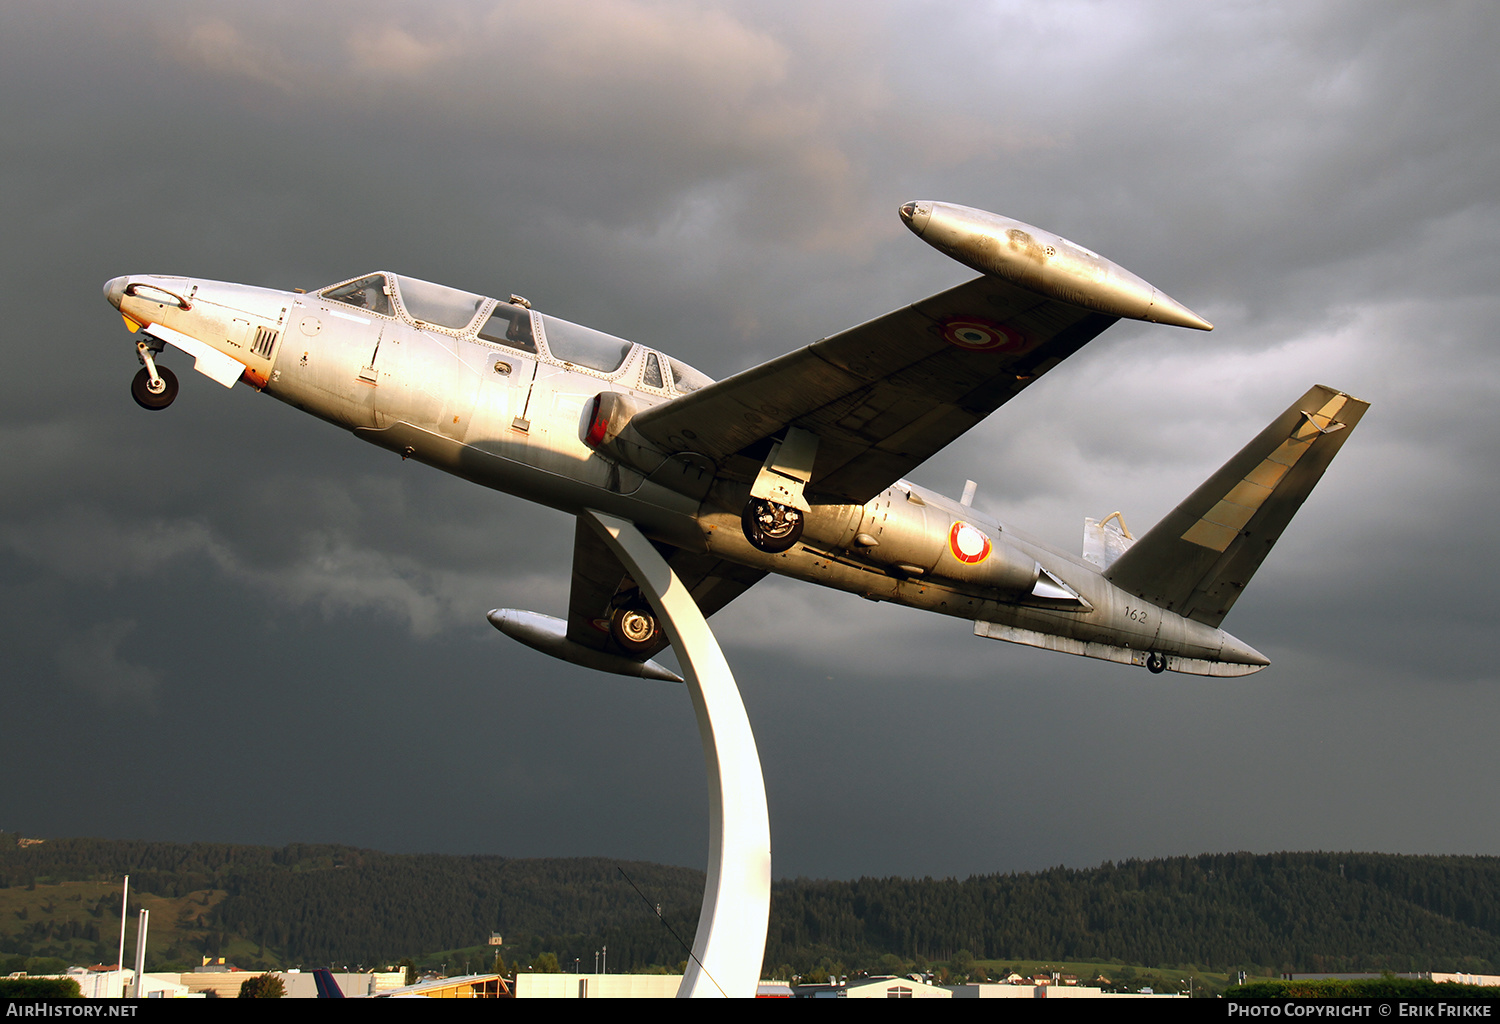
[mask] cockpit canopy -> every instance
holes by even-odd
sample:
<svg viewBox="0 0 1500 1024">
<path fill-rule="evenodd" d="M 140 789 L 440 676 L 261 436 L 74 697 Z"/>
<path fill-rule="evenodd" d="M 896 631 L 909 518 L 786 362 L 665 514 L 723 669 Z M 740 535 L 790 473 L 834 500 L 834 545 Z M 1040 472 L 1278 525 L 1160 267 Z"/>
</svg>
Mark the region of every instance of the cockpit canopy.
<svg viewBox="0 0 1500 1024">
<path fill-rule="evenodd" d="M 320 297 L 388 317 L 402 317 L 418 328 L 437 330 L 522 350 L 569 366 L 611 377 L 621 372 L 637 345 L 607 334 L 531 310 L 522 300 L 501 301 L 418 279 L 387 273 L 376 273 L 324 289 Z M 673 390 L 684 394 L 712 383 L 712 378 L 674 359 L 663 357 L 671 372 Z M 646 352 L 639 361 L 642 385 L 667 391 L 667 385 L 654 353 Z"/>
<path fill-rule="evenodd" d="M 437 327 L 448 331 L 461 332 L 471 324 L 482 306 L 489 301 L 484 297 L 413 278 L 377 273 L 323 290 L 322 297 L 386 316 L 394 316 L 393 299 L 415 325 Z"/>
<path fill-rule="evenodd" d="M 460 331 L 470 325 L 488 300 L 484 297 L 412 278 L 396 276 L 401 305 L 410 317 L 418 322 L 451 330 Z"/>
<path fill-rule="evenodd" d="M 390 298 L 391 289 L 384 276 L 377 274 L 326 289 L 320 293 L 322 297 L 348 305 L 369 310 L 382 315 L 389 316 L 393 315 Z"/>
</svg>

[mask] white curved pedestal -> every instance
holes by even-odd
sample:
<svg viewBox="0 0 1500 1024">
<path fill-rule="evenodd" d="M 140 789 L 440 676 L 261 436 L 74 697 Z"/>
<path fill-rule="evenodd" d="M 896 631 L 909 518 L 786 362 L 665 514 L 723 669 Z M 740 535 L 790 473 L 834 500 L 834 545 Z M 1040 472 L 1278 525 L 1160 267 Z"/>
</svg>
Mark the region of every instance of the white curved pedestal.
<svg viewBox="0 0 1500 1024">
<path fill-rule="evenodd" d="M 681 664 L 700 729 L 708 775 L 710 806 L 710 852 L 704 897 L 691 960 L 677 996 L 682 997 L 715 996 L 754 997 L 765 951 L 770 895 L 770 837 L 764 783 L 754 738 L 734 678 L 719 646 L 695 601 L 656 549 L 631 522 L 590 510 L 585 514 L 640 587 L 665 628 Z"/>
</svg>

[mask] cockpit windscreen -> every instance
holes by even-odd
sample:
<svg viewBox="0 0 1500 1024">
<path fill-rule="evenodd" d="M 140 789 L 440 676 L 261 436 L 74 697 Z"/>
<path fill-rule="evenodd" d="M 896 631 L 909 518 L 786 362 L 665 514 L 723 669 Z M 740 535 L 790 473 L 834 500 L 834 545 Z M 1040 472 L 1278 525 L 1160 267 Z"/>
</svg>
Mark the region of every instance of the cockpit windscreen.
<svg viewBox="0 0 1500 1024">
<path fill-rule="evenodd" d="M 412 318 L 425 323 L 451 330 L 461 330 L 469 325 L 487 300 L 483 297 L 444 286 L 403 276 L 396 276 L 402 305 Z"/>
</svg>

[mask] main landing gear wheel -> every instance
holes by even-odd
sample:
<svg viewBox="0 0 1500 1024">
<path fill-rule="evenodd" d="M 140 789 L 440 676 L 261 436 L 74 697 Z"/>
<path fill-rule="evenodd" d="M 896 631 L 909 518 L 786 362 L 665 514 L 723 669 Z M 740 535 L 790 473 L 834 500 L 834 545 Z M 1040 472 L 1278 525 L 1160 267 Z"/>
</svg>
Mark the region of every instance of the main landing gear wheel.
<svg viewBox="0 0 1500 1024">
<path fill-rule="evenodd" d="M 139 370 L 132 381 L 131 392 L 134 401 L 143 408 L 154 411 L 164 409 L 172 403 L 178 394 L 179 386 L 177 378 L 171 370 L 163 366 L 157 366 L 158 380 L 153 382 L 150 372 L 144 367 Z"/>
<path fill-rule="evenodd" d="M 655 617 L 650 610 L 637 606 L 626 606 L 615 609 L 610 616 L 610 634 L 617 644 L 630 654 L 639 654 L 647 652 L 656 645 L 659 639 L 660 627 Z"/>
<path fill-rule="evenodd" d="M 786 551 L 796 544 L 803 532 L 804 516 L 800 510 L 761 499 L 752 498 L 742 511 L 742 528 L 745 536 L 754 547 L 768 553 L 778 553 Z"/>
<path fill-rule="evenodd" d="M 1158 652 L 1151 652 L 1147 657 L 1146 662 L 1146 666 L 1151 673 L 1156 674 L 1160 674 L 1166 669 L 1167 663 L 1166 657 L 1162 654 Z"/>
</svg>

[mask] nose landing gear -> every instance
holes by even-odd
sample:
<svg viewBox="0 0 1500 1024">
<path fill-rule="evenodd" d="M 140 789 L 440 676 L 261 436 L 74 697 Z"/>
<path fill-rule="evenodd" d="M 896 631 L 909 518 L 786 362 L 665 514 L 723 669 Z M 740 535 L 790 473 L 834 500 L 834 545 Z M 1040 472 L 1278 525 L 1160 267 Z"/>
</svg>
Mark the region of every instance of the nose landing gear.
<svg viewBox="0 0 1500 1024">
<path fill-rule="evenodd" d="M 143 365 L 132 381 L 131 392 L 134 401 L 142 408 L 154 411 L 166 408 L 175 400 L 179 389 L 179 383 L 174 373 L 164 366 L 158 367 L 155 362 L 154 352 L 160 352 L 160 348 L 153 349 L 146 341 L 137 342 L 138 355 Z"/>
<path fill-rule="evenodd" d="M 1167 661 L 1166 656 L 1159 652 L 1151 652 L 1147 657 L 1146 662 L 1146 666 L 1151 673 L 1156 674 L 1162 673 L 1167 668 Z"/>
<path fill-rule="evenodd" d="M 137 404 L 147 410 L 161 410 L 171 404 L 177 395 L 179 386 L 176 376 L 167 367 L 157 367 L 158 376 L 153 380 L 149 371 L 143 367 L 134 377 L 131 387 L 131 394 Z"/>
</svg>

